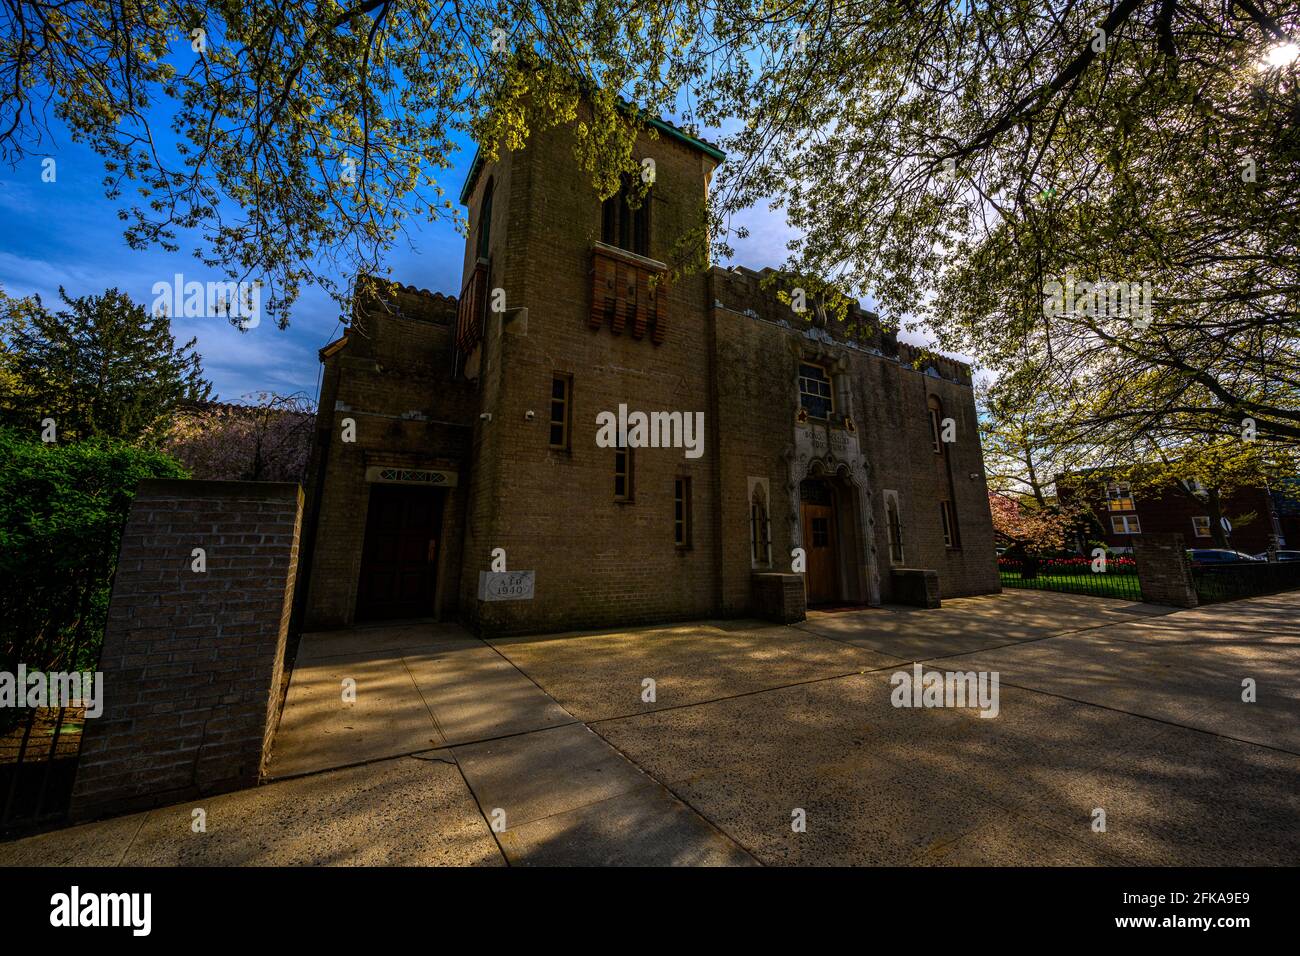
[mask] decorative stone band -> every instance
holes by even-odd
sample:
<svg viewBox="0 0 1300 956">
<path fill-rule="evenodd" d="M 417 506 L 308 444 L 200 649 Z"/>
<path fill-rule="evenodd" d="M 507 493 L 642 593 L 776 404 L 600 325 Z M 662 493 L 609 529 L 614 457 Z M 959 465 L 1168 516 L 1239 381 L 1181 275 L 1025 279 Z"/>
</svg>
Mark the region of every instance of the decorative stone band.
<svg viewBox="0 0 1300 956">
<path fill-rule="evenodd" d="M 373 483 L 389 483 L 454 487 L 458 485 L 458 475 L 456 471 L 372 466 L 366 469 L 366 481 Z"/>
</svg>

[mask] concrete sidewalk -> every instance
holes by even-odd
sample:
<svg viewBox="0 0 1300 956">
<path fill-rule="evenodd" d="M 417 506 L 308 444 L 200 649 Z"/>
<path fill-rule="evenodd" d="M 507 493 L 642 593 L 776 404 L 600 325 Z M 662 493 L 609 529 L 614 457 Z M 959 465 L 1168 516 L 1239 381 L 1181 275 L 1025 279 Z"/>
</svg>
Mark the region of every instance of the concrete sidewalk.
<svg viewBox="0 0 1300 956">
<path fill-rule="evenodd" d="M 481 642 L 454 627 L 428 625 L 357 629 L 305 637 L 270 764 L 275 782 L 253 789 L 1 844 L 0 864 L 405 864 L 418 865 L 676 864 L 917 865 L 1294 865 L 1300 846 L 1300 593 L 1177 612 L 1114 600 L 1029 592 L 956 600 L 934 610 L 875 609 L 814 615 L 797 628 L 737 620 Z M 917 660 L 935 669 L 1000 672 L 1000 712 L 995 720 L 961 708 L 914 709 L 893 707 L 890 676 Z M 1246 679 L 1256 683 L 1255 702 L 1241 699 Z"/>
</svg>

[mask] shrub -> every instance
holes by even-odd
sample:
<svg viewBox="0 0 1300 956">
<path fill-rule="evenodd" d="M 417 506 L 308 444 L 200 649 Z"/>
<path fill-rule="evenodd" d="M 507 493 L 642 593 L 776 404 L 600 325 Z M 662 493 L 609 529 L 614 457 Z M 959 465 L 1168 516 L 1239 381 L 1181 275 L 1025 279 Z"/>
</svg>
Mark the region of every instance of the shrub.
<svg viewBox="0 0 1300 956">
<path fill-rule="evenodd" d="M 32 668 L 64 670 L 93 668 L 98 660 L 122 530 L 138 482 L 150 477 L 186 477 L 181 465 L 162 453 L 107 439 L 49 445 L 19 437 L 13 430 L 0 428 L 0 577 L 0 665 L 11 671 L 21 662 Z"/>
</svg>

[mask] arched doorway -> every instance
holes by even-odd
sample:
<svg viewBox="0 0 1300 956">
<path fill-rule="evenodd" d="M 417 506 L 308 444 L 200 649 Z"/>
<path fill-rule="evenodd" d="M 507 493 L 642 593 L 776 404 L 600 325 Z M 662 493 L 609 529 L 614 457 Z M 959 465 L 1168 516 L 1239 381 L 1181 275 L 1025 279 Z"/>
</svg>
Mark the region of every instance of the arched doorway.
<svg viewBox="0 0 1300 956">
<path fill-rule="evenodd" d="M 862 558 L 864 551 L 860 537 L 860 515 L 857 489 L 845 473 L 826 471 L 815 466 L 800 484 L 800 536 L 806 559 L 805 579 L 808 605 L 868 603 L 867 569 Z"/>
<path fill-rule="evenodd" d="M 836 551 L 836 525 L 833 493 L 825 479 L 805 479 L 800 486 L 800 510 L 802 537 L 806 563 L 805 579 L 808 605 L 832 603 L 838 599 L 838 563 Z"/>
</svg>

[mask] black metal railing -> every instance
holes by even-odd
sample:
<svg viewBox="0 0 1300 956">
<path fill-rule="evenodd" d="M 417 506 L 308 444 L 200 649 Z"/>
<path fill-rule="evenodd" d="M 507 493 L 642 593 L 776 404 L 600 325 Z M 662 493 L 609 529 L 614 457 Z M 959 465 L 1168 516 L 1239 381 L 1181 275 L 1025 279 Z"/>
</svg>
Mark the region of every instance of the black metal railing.
<svg viewBox="0 0 1300 956">
<path fill-rule="evenodd" d="M 1300 561 L 1268 563 L 1241 561 L 1216 565 L 1193 565 L 1192 572 L 1194 585 L 1200 603 L 1213 603 L 1300 589 Z"/>
<path fill-rule="evenodd" d="M 78 701 L 66 707 L 47 699 L 48 706 L 30 706 L 0 710 L 0 840 L 63 821 L 69 811 L 85 718 L 85 707 Z M 24 675 L 77 672 L 94 675 L 102 648 L 102 634 L 78 626 L 68 643 L 42 649 L 9 647 L 0 652 L 0 667 L 18 676 L 21 663 Z"/>
<path fill-rule="evenodd" d="M 998 560 L 1001 583 L 1004 588 L 1030 589 L 1070 593 L 1137 601 L 1141 601 L 1141 589 L 1136 566 L 1132 558 L 1111 558 L 1104 564 L 1104 570 L 1093 570 L 1097 565 L 1092 559 L 1078 558 L 1050 558 L 1024 561 L 1003 557 Z"/>
</svg>

